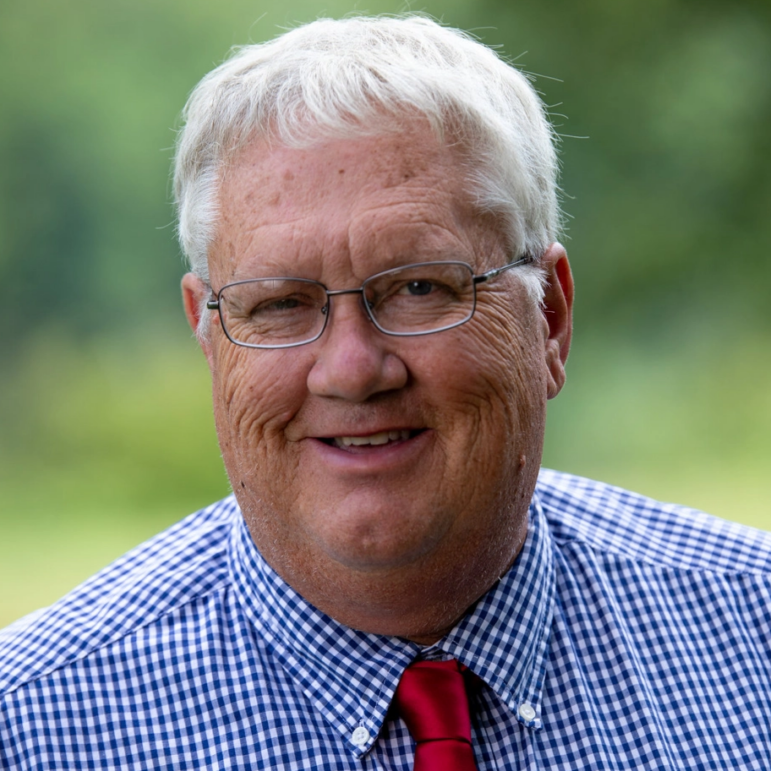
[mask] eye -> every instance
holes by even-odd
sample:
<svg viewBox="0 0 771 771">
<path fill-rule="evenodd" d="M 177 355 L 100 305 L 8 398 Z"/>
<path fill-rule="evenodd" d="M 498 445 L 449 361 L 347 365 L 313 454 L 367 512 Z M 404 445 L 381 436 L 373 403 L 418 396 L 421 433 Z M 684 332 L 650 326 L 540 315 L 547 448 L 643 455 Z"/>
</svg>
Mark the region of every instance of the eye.
<svg viewBox="0 0 771 771">
<path fill-rule="evenodd" d="M 253 297 L 250 312 L 250 316 L 255 316 L 296 314 L 319 309 L 324 302 L 324 296 L 307 291 L 308 287 L 302 284 L 298 286 L 285 286 L 274 289 L 267 284 L 261 288 L 259 296 Z M 269 289 L 273 291 L 264 291 Z"/>
<path fill-rule="evenodd" d="M 253 297 L 245 298 L 237 298 L 238 303 L 231 298 L 230 316 L 234 319 L 239 318 L 245 320 L 258 321 L 262 322 L 269 318 L 283 318 L 292 317 L 319 309 L 318 303 L 315 298 L 300 293 L 284 294 L 264 297 L 255 292 Z"/>
<path fill-rule="evenodd" d="M 301 301 L 294 297 L 286 297 L 263 303 L 259 306 L 252 309 L 252 313 L 277 312 L 292 310 L 297 309 L 302 304 L 308 305 L 308 303 L 301 303 Z"/>
<path fill-rule="evenodd" d="M 422 279 L 424 280 L 413 280 L 406 283 L 399 292 L 401 294 L 407 294 L 413 296 L 424 296 L 430 294 L 435 288 L 435 283 L 429 280 Z"/>
</svg>

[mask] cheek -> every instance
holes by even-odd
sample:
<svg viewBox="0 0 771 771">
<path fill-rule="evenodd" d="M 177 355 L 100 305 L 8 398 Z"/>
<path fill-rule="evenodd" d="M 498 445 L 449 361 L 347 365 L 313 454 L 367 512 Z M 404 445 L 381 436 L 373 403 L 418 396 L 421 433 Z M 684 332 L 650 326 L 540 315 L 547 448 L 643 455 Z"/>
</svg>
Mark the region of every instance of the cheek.
<svg viewBox="0 0 771 771">
<path fill-rule="evenodd" d="M 230 351 L 226 347 L 217 358 L 215 370 L 217 374 L 214 384 L 214 408 L 222 454 L 234 453 L 240 462 L 248 460 L 250 467 L 254 468 L 255 461 L 275 457 L 276 442 L 285 442 L 284 430 L 301 405 L 304 397 L 305 377 L 280 352 L 243 349 L 230 344 Z M 259 460 L 255 455 L 264 457 Z"/>
<path fill-rule="evenodd" d="M 530 317 L 518 318 L 511 312 L 488 307 L 484 313 L 478 313 L 470 323 L 459 329 L 458 343 L 452 347 L 453 355 L 449 361 L 446 383 L 455 393 L 456 401 L 485 418 L 499 420 L 505 414 L 507 425 L 537 408 L 543 400 L 540 393 L 545 393 L 544 368 L 542 358 L 538 356 L 538 331 Z"/>
<path fill-rule="evenodd" d="M 485 476 L 495 468 L 511 470 L 520 466 L 523 457 L 532 464 L 539 463 L 545 415 L 547 386 L 541 340 L 542 336 L 537 313 L 516 315 L 509 305 L 487 303 L 483 310 L 468 324 L 458 328 L 456 337 L 445 350 L 444 378 L 434 373 L 433 381 L 441 390 L 443 403 L 452 407 L 443 414 L 451 429 L 443 435 L 447 437 L 464 437 L 450 450 L 461 451 L 463 462 L 479 466 Z"/>
</svg>

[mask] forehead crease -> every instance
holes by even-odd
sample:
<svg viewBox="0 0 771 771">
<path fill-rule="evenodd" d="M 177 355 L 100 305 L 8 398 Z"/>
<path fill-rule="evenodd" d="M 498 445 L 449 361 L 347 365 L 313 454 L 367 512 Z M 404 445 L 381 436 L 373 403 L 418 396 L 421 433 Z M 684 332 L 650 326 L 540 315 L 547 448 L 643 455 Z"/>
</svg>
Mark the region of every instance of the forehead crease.
<svg viewBox="0 0 771 771">
<path fill-rule="evenodd" d="M 466 243 L 470 240 L 466 238 L 456 222 L 438 213 L 432 217 L 430 213 L 418 216 L 392 217 L 376 217 L 367 222 L 352 223 L 348 233 L 349 248 L 353 254 L 372 251 L 376 253 L 398 251 L 402 249 L 441 250 L 460 243 Z"/>
<path fill-rule="evenodd" d="M 419 244 L 428 248 L 460 243 L 470 245 L 479 222 L 461 192 L 448 185 L 443 188 L 439 185 L 435 187 L 426 186 L 419 189 L 404 191 L 403 195 L 386 200 L 362 202 L 348 224 L 348 239 L 352 252 L 373 247 L 378 248 L 392 244 Z"/>
<path fill-rule="evenodd" d="M 410 250 L 419 246 L 422 251 L 445 250 L 462 245 L 462 253 L 472 247 L 479 224 L 467 187 L 463 165 L 451 148 L 438 144 L 435 137 L 413 130 L 400 137 L 383 137 L 333 143 L 304 150 L 284 148 L 265 149 L 259 142 L 245 149 L 222 181 L 223 214 L 219 256 L 229 262 L 232 272 L 241 276 L 273 265 L 279 268 L 288 260 L 299 269 L 317 271 L 324 255 L 339 257 L 351 267 L 350 259 L 389 257 L 408 257 Z M 361 264 L 355 272 L 368 271 L 369 265 Z"/>
</svg>

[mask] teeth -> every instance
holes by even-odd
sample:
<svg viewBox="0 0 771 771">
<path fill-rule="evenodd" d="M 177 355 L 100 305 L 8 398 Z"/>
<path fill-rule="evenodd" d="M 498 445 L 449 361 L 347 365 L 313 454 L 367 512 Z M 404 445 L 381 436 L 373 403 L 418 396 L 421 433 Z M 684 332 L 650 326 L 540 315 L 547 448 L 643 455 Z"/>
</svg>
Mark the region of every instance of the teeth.
<svg viewBox="0 0 771 771">
<path fill-rule="evenodd" d="M 370 446 L 385 445 L 390 441 L 405 440 L 409 438 L 410 434 L 410 430 L 394 430 L 381 432 L 368 436 L 349 436 L 335 437 L 334 442 L 338 447 L 361 446 Z"/>
</svg>

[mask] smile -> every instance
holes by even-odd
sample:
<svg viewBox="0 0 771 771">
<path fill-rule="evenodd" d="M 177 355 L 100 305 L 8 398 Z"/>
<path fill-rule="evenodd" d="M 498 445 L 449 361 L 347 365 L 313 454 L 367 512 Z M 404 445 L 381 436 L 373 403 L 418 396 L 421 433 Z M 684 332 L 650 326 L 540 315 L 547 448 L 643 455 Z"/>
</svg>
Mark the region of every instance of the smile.
<svg viewBox="0 0 771 771">
<path fill-rule="evenodd" d="M 408 440 L 414 433 L 407 429 L 378 432 L 367 436 L 344 436 L 334 437 L 324 441 L 339 448 L 370 446 L 380 446 L 395 442 Z"/>
</svg>

